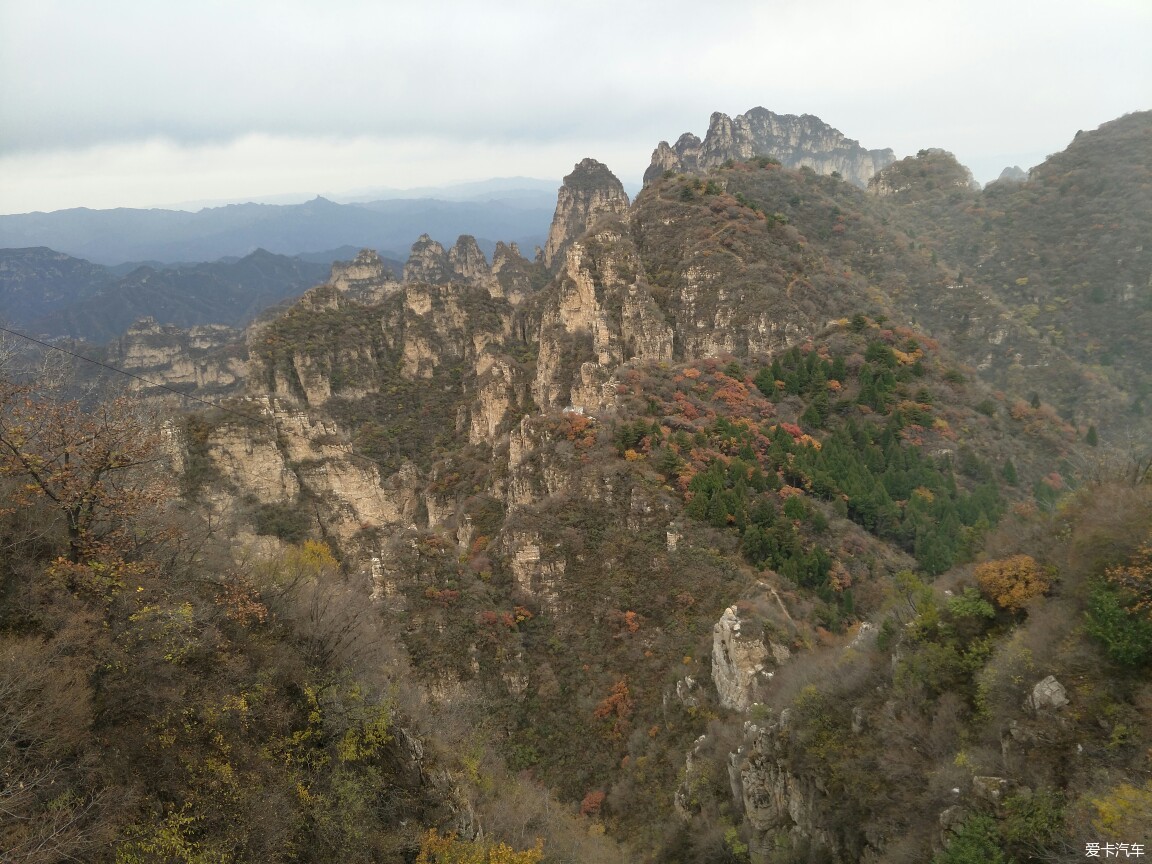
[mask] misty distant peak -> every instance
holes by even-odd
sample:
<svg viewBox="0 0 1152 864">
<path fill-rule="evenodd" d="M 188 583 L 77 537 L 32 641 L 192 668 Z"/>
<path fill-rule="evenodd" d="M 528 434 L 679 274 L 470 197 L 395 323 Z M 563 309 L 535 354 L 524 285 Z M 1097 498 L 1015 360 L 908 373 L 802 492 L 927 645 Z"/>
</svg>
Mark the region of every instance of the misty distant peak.
<svg viewBox="0 0 1152 864">
<path fill-rule="evenodd" d="M 848 181 L 863 188 L 872 176 L 895 159 L 892 149 L 868 150 L 814 115 L 778 115 L 760 106 L 733 118 L 720 112 L 711 114 L 708 131 L 703 141 L 691 133 L 683 133 L 672 147 L 663 140 L 653 152 L 651 164 L 644 174 L 645 186 L 667 171 L 699 173 L 720 165 L 730 159 L 742 161 L 761 156 L 775 159 L 788 168 L 808 167 L 820 174 L 838 174 Z"/>
</svg>

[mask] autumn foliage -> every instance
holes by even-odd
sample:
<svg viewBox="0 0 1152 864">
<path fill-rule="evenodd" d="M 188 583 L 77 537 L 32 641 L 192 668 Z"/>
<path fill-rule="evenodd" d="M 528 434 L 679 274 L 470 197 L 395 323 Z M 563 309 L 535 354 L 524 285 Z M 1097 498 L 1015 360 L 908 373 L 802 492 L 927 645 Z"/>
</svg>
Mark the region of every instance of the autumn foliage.
<svg viewBox="0 0 1152 864">
<path fill-rule="evenodd" d="M 976 567 L 976 578 L 982 592 L 1003 608 L 1013 611 L 1020 611 L 1033 599 L 1045 593 L 1051 585 L 1050 577 L 1031 556 L 1021 554 L 983 563 Z"/>
<path fill-rule="evenodd" d="M 1107 583 L 1125 598 L 1127 609 L 1152 622 L 1152 539 L 1145 542 L 1127 564 L 1107 569 L 1106 578 Z"/>
<path fill-rule="evenodd" d="M 538 864 L 543 858 L 542 841 L 538 840 L 535 848 L 518 852 L 504 843 L 494 843 L 481 839 L 470 841 L 460 840 L 454 833 L 442 837 L 436 829 L 429 829 L 422 838 L 416 864 Z"/>
<path fill-rule="evenodd" d="M 613 687 L 610 695 L 597 704 L 594 710 L 594 715 L 598 720 L 608 721 L 609 726 L 606 736 L 616 741 L 622 738 L 627 730 L 634 708 L 632 697 L 626 679 L 621 679 Z"/>
<path fill-rule="evenodd" d="M 580 811 L 581 815 L 588 816 L 597 816 L 600 812 L 607 794 L 601 790 L 592 790 L 587 793 L 582 801 Z"/>
<path fill-rule="evenodd" d="M 85 411 L 77 401 L 59 401 L 43 395 L 31 386 L 3 382 L 0 386 L 0 474 L 16 478 L 22 482 L 13 504 L 27 505 L 37 498 L 47 499 L 65 523 L 69 546 L 68 563 L 77 564 L 93 558 L 104 558 L 126 542 L 126 527 L 134 517 L 162 501 L 163 491 L 148 470 L 156 461 L 160 448 L 159 434 L 141 423 L 132 400 L 123 396 Z"/>
</svg>

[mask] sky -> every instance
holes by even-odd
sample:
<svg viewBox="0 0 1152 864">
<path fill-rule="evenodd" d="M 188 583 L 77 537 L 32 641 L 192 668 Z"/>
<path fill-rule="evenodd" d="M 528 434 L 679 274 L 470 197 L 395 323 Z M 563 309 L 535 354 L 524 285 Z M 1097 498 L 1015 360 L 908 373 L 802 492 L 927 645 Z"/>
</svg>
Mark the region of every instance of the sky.
<svg viewBox="0 0 1152 864">
<path fill-rule="evenodd" d="M 900 158 L 930 146 L 950 150 L 985 183 L 1010 164 L 1028 168 L 1066 147 L 1076 132 L 1152 105 L 1152 6 L 1150 0 L 960 0 L 950 3 L 863 0 L 585 0 L 580 1 L 334 0 L 0 0 L 0 214 L 89 207 L 191 207 L 190 201 L 305 200 L 318 194 L 349 197 L 371 188 L 432 186 L 511 175 L 561 179 L 584 156 L 597 157 L 629 185 L 638 183 L 656 143 L 690 131 L 703 137 L 713 110 L 735 115 L 758 105 L 779 113 L 814 114 L 868 148 L 892 147 Z"/>
</svg>

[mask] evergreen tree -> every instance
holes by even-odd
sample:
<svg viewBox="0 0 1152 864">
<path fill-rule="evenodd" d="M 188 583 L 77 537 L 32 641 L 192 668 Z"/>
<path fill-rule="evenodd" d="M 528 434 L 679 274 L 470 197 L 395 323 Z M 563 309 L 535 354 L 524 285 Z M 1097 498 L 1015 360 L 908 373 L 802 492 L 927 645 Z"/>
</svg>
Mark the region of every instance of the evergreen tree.
<svg viewBox="0 0 1152 864">
<path fill-rule="evenodd" d="M 1001 473 L 1004 480 L 1011 486 L 1015 486 L 1019 483 L 1016 469 L 1011 459 L 1007 459 L 1004 465 Z"/>
</svg>

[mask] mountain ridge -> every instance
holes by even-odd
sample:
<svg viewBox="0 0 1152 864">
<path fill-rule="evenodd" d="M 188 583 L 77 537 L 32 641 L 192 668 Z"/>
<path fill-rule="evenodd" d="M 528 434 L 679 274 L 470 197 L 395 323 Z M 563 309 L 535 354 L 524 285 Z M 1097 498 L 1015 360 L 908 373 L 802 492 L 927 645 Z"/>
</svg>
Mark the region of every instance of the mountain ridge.
<svg viewBox="0 0 1152 864">
<path fill-rule="evenodd" d="M 140 264 L 121 274 L 121 268 L 108 268 L 43 247 L 28 249 L 0 249 L 0 315 L 10 324 L 40 334 L 102 342 L 120 336 L 136 318 L 153 317 L 185 328 L 209 323 L 243 327 L 267 307 L 304 292 L 327 274 L 330 265 L 276 255 L 260 248 L 239 259 L 169 267 Z"/>
<path fill-rule="evenodd" d="M 720 112 L 712 113 L 704 140 L 686 132 L 671 146 L 663 140 L 653 152 L 651 164 L 644 174 L 645 186 L 665 171 L 703 172 L 731 160 L 745 161 L 758 156 L 776 159 L 789 168 L 809 167 L 821 174 L 836 174 L 859 186 L 865 186 L 872 176 L 895 159 L 892 149 L 866 150 L 814 115 L 778 115 L 760 106 L 732 118 Z"/>
<path fill-rule="evenodd" d="M 318 196 L 303 204 L 283 205 L 240 203 L 190 212 L 158 209 L 115 208 L 107 211 L 77 208 L 49 213 L 0 215 L 0 247 L 15 248 L 45 246 L 101 264 L 112 265 L 134 260 L 185 261 L 213 261 L 226 256 L 244 256 L 257 247 L 279 254 L 313 253 L 349 244 L 358 248 L 405 249 L 423 232 L 450 238 L 464 233 L 480 237 L 503 237 L 531 248 L 544 242 L 551 210 L 518 200 L 506 205 L 497 198 L 480 201 L 438 201 L 434 199 L 394 199 L 341 205 Z"/>
</svg>

